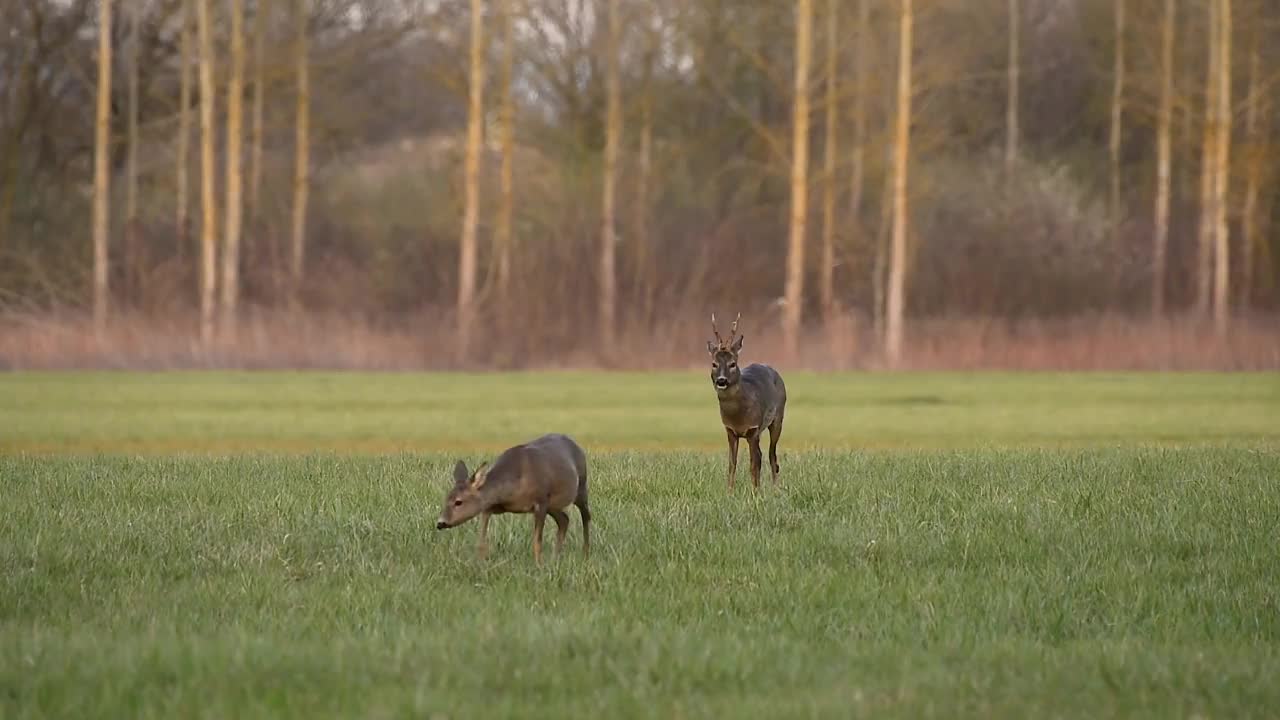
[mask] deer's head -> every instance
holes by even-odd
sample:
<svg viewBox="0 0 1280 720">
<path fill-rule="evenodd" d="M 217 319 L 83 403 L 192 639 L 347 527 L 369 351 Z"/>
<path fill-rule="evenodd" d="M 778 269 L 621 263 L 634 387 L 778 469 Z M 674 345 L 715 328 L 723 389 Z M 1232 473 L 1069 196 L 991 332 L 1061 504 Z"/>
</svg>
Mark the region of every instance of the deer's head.
<svg viewBox="0 0 1280 720">
<path fill-rule="evenodd" d="M 454 484 L 447 495 L 436 528 L 441 530 L 453 527 L 465 522 L 481 512 L 485 508 L 480 492 L 487 478 L 487 464 L 483 463 L 473 472 L 469 472 L 464 462 L 460 461 L 455 466 L 453 476 Z"/>
<path fill-rule="evenodd" d="M 730 338 L 727 343 L 720 335 L 716 326 L 715 317 L 713 312 L 711 319 L 714 341 L 708 340 L 707 347 L 712 362 L 711 379 L 717 391 L 724 391 L 737 384 L 741 378 L 741 372 L 738 365 L 738 356 L 743 344 L 743 336 L 737 334 L 737 330 L 740 312 L 731 327 Z"/>
</svg>

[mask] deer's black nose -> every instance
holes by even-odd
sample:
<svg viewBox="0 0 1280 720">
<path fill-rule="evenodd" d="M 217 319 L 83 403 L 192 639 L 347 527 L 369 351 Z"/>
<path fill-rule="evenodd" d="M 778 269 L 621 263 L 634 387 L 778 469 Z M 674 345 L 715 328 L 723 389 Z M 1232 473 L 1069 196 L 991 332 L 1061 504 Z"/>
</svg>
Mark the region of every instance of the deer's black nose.
<svg viewBox="0 0 1280 720">
<path fill-rule="evenodd" d="M 449 526 L 445 521 L 439 520 L 436 524 L 436 529 L 441 530 L 445 529 Z"/>
<path fill-rule="evenodd" d="M 715 379 L 714 383 L 716 387 L 722 389 L 728 387 L 728 382 L 727 378 L 720 377 Z"/>
</svg>

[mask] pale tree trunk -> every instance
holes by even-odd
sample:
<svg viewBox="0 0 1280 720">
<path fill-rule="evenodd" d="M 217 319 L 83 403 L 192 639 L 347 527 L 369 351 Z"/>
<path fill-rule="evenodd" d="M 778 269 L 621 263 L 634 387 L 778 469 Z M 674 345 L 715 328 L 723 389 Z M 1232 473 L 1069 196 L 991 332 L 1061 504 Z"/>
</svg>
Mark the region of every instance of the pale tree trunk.
<svg viewBox="0 0 1280 720">
<path fill-rule="evenodd" d="M 199 55 L 201 146 L 201 282 L 200 313 L 201 341 L 208 348 L 214 337 L 216 286 L 216 246 L 217 242 L 215 184 L 215 108 L 213 30 L 211 25 L 210 0 L 196 0 L 199 43 Z"/>
<path fill-rule="evenodd" d="M 1018 117 L 1019 103 L 1020 37 L 1020 23 L 1019 0 L 1008 0 L 1008 47 L 1005 160 L 1006 174 L 1011 176 L 1017 161 L 1019 140 L 1019 121 Z"/>
<path fill-rule="evenodd" d="M 1218 0 L 1208 0 L 1207 4 L 1209 15 L 1207 45 L 1204 115 L 1201 154 L 1200 196 L 1197 251 L 1195 308 L 1197 316 L 1206 317 L 1210 307 L 1213 273 L 1214 217 L 1213 212 L 1214 187 L 1215 183 L 1216 119 L 1217 90 L 1219 54 L 1217 49 L 1220 42 Z"/>
<path fill-rule="evenodd" d="M 834 295 L 835 229 L 837 127 L 837 98 L 836 93 L 837 77 L 838 7 L 840 0 L 827 0 L 826 97 L 825 139 L 824 145 L 822 255 L 820 282 L 820 296 L 824 321 L 829 331 L 834 318 L 835 304 Z"/>
<path fill-rule="evenodd" d="M 867 74 L 869 37 L 868 33 L 870 5 L 870 0 L 858 0 L 856 40 L 855 96 L 853 102 L 853 130 L 851 162 L 850 211 L 851 224 L 855 230 L 861 228 L 861 217 L 863 201 L 865 170 L 865 157 Z"/>
<path fill-rule="evenodd" d="M 1262 87 L 1262 75 L 1260 41 L 1261 32 L 1255 23 L 1251 36 L 1249 74 L 1249 101 L 1246 119 L 1246 134 L 1248 151 L 1242 225 L 1241 271 L 1239 293 L 1239 306 L 1246 311 L 1251 303 L 1256 252 L 1261 240 L 1259 210 L 1259 198 L 1270 127 L 1268 120 L 1269 114 L 1268 91 Z"/>
<path fill-rule="evenodd" d="M 239 281 L 238 277 L 243 206 L 242 187 L 242 107 L 244 64 L 243 0 L 230 0 L 230 74 L 227 92 L 228 100 L 226 133 L 226 195 L 222 279 L 221 312 L 222 336 L 227 339 L 233 339 L 236 330 Z"/>
<path fill-rule="evenodd" d="M 189 236 L 189 173 L 191 106 L 191 45 L 192 25 L 191 0 L 181 0 L 181 24 L 179 60 L 180 90 L 176 170 L 176 225 L 178 252 L 180 258 L 185 258 Z"/>
<path fill-rule="evenodd" d="M 904 333 L 907 227 L 907 198 L 912 92 L 913 12 L 912 0 L 901 0 L 897 105 L 894 144 L 893 224 L 886 321 L 886 352 L 889 365 L 894 368 L 900 364 Z"/>
<path fill-rule="evenodd" d="M 1170 205 L 1173 107 L 1174 46 L 1176 27 L 1176 0 L 1165 0 L 1162 27 L 1161 60 L 1161 85 L 1157 137 L 1157 188 L 1155 204 L 1152 275 L 1152 315 L 1159 318 L 1164 316 L 1164 294 Z"/>
<path fill-rule="evenodd" d="M 93 314 L 95 331 L 100 339 L 105 332 L 109 307 L 108 262 L 108 240 L 110 180 L 109 154 L 110 146 L 110 112 L 112 51 L 111 40 L 111 0 L 100 0 L 99 5 L 97 98 L 95 124 L 93 216 L 92 223 L 93 247 Z"/>
<path fill-rule="evenodd" d="M 633 233 L 638 281 L 638 316 L 646 326 L 650 322 L 655 289 L 652 268 L 652 257 L 649 245 L 650 182 L 652 167 L 653 94 L 652 89 L 653 64 L 656 51 L 656 44 L 651 35 L 650 46 L 646 51 L 643 81 L 641 91 L 641 110 L 637 164 L 636 199 L 634 207 Z"/>
<path fill-rule="evenodd" d="M 893 172 L 884 172 L 879 218 L 875 236 L 875 253 L 873 275 L 873 326 L 875 337 L 883 344 L 885 336 L 885 308 L 887 296 L 887 281 L 889 253 L 889 240 L 892 229 L 893 207 L 892 203 L 894 176 Z M 893 148 L 887 148 L 885 168 L 892 167 Z"/>
<path fill-rule="evenodd" d="M 808 206 L 807 193 L 809 121 L 809 91 L 808 86 L 812 48 L 811 40 L 813 17 L 812 0 L 796 0 L 797 19 L 795 69 L 795 91 L 793 103 L 793 127 L 791 181 L 791 203 L 785 287 L 785 300 L 783 329 L 785 353 L 793 362 L 799 358 L 799 338 L 802 316 L 806 224 Z"/>
<path fill-rule="evenodd" d="M 309 155 L 310 97 L 308 31 L 309 7 L 308 0 L 295 0 L 295 77 L 296 87 L 294 172 L 291 229 L 290 274 L 290 306 L 295 312 L 301 309 L 301 292 L 303 280 L 307 209 L 309 186 Z"/>
<path fill-rule="evenodd" d="M 1226 335 L 1229 323 L 1230 235 L 1228 227 L 1230 159 L 1230 150 L 1232 131 L 1231 85 L 1232 12 L 1231 0 L 1220 0 L 1220 5 L 1218 30 L 1220 35 L 1218 68 L 1220 74 L 1217 86 L 1217 129 L 1216 138 L 1214 202 L 1215 246 L 1214 319 L 1215 329 L 1219 335 Z"/>
<path fill-rule="evenodd" d="M 615 258 L 617 240 L 615 234 L 618 153 L 622 130 L 620 77 L 621 21 L 617 0 L 608 0 L 608 24 L 606 70 L 606 134 L 602 202 L 600 267 L 599 336 L 606 349 L 612 347 L 616 314 L 616 281 Z"/>
<path fill-rule="evenodd" d="M 479 192 L 479 164 L 481 148 L 483 117 L 483 86 L 485 75 L 483 25 L 483 0 L 471 0 L 469 99 L 464 165 L 464 209 L 460 243 L 458 296 L 457 301 L 457 331 L 455 349 L 457 362 L 462 363 L 468 359 L 475 314 L 475 294 Z"/>
<path fill-rule="evenodd" d="M 125 184 L 125 210 L 122 296 L 125 304 L 136 302 L 139 276 L 138 213 L 139 71 L 140 31 L 142 0 L 126 0 L 128 9 L 129 34 L 126 59 L 127 75 L 127 123 Z"/>
<path fill-rule="evenodd" d="M 1125 72 L 1125 8 L 1126 0 L 1114 0 L 1114 56 L 1113 89 L 1111 105 L 1111 120 L 1109 141 L 1110 161 L 1110 184 L 1109 203 L 1111 228 L 1114 243 L 1119 244 L 1122 223 L 1121 192 L 1121 174 L 1120 170 Z"/>
<path fill-rule="evenodd" d="M 512 84 L 515 52 L 514 18 L 515 10 L 515 0 L 505 0 L 502 11 L 503 51 L 501 73 L 500 137 L 502 153 L 500 175 L 500 204 L 495 235 L 497 270 L 498 310 L 505 331 L 510 328 L 510 315 L 512 311 L 510 290 L 513 235 L 512 231 L 513 215 L 513 181 L 515 142 L 514 133 L 514 101 Z"/>
<path fill-rule="evenodd" d="M 264 114 L 265 88 L 265 44 L 270 0 L 258 0 L 254 18 L 253 41 L 253 52 L 254 72 L 251 117 L 250 158 L 250 168 L 246 203 L 247 207 L 247 218 L 251 225 L 256 221 L 260 208 L 261 181 L 263 168 Z M 260 245 L 260 239 L 252 241 Z"/>
</svg>

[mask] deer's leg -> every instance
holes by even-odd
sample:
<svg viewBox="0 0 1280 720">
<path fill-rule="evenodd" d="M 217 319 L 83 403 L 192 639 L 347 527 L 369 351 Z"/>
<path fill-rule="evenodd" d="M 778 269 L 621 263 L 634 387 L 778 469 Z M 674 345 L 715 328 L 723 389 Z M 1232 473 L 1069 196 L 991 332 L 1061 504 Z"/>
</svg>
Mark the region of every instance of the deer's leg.
<svg viewBox="0 0 1280 720">
<path fill-rule="evenodd" d="M 548 507 L 544 504 L 535 505 L 534 512 L 533 544 L 535 563 L 541 566 L 542 558 L 543 532 Z"/>
<path fill-rule="evenodd" d="M 583 531 L 583 547 L 584 557 L 589 557 L 590 551 L 590 533 L 589 528 L 591 515 L 586 497 L 582 495 L 576 503 L 580 513 Z"/>
<path fill-rule="evenodd" d="M 735 484 L 739 442 L 739 438 L 735 431 L 726 427 L 726 432 L 728 441 L 729 451 L 728 488 L 732 490 Z"/>
<path fill-rule="evenodd" d="M 782 421 L 779 417 L 769 428 L 770 441 L 769 450 L 769 459 L 774 483 L 778 483 L 778 477 L 780 469 L 777 459 L 776 448 L 782 433 Z"/>
<path fill-rule="evenodd" d="M 562 551 L 565 538 L 569 525 L 569 516 L 562 510 L 550 510 L 548 514 L 552 516 L 557 525 L 557 530 L 555 550 L 558 556 Z"/>
<path fill-rule="evenodd" d="M 752 483 L 754 488 L 759 488 L 759 479 L 762 463 L 762 453 L 760 447 L 760 429 L 756 427 L 747 437 L 750 453 Z"/>
<path fill-rule="evenodd" d="M 480 516 L 480 523 L 479 538 L 477 548 L 478 553 L 481 559 L 486 558 L 488 553 L 487 536 L 487 529 L 491 513 L 487 512 L 482 512 Z"/>
</svg>

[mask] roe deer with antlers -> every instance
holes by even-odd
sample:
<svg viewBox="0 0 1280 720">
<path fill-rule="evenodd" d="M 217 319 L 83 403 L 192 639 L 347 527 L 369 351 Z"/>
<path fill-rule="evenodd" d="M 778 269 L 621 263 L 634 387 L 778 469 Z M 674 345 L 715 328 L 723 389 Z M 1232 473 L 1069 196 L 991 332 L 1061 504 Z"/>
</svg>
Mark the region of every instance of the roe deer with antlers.
<svg viewBox="0 0 1280 720">
<path fill-rule="evenodd" d="M 743 344 L 743 336 L 737 334 L 740 313 L 731 327 L 730 339 L 727 343 L 719 335 L 713 313 L 711 319 L 715 341 L 708 341 L 707 347 L 712 363 L 711 378 L 717 395 L 722 422 L 725 428 L 729 447 L 728 488 L 732 490 L 735 483 L 739 440 L 745 438 L 749 444 L 753 487 L 758 488 L 762 461 L 760 446 L 760 433 L 768 427 L 770 437 L 769 458 L 773 481 L 777 485 L 780 470 L 776 453 L 777 444 L 781 436 L 786 402 L 786 389 L 780 374 L 768 365 L 756 363 L 740 369 L 737 361 Z"/>
</svg>

